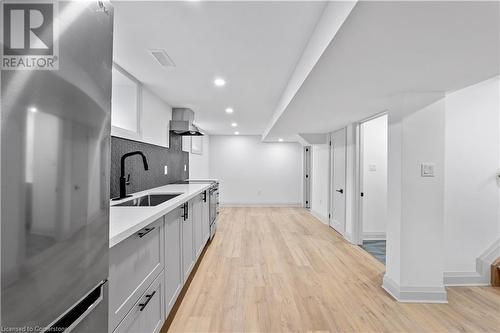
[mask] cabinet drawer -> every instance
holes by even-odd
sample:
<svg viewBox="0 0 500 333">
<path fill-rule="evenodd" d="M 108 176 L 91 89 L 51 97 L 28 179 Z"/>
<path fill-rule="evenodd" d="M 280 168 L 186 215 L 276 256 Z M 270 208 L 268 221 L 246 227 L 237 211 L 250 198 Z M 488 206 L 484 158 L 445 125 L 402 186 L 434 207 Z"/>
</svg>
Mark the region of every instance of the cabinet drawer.
<svg viewBox="0 0 500 333">
<path fill-rule="evenodd" d="M 110 249 L 109 292 L 109 317 L 110 332 L 116 327 L 147 289 L 163 269 L 164 264 L 163 257 L 163 217 Z"/>
<path fill-rule="evenodd" d="M 132 333 L 155 333 L 159 332 L 165 320 L 164 311 L 164 276 L 162 272 L 154 281 L 148 289 L 142 295 L 115 330 L 114 333 L 123 333 L 127 332 Z"/>
</svg>

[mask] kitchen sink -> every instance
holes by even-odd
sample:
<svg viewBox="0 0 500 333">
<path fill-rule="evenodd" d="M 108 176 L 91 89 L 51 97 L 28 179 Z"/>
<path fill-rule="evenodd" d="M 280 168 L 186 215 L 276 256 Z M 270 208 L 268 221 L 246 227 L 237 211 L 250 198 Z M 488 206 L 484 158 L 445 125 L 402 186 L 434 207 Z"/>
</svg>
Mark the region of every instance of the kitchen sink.
<svg viewBox="0 0 500 333">
<path fill-rule="evenodd" d="M 126 201 L 122 203 L 113 206 L 128 206 L 132 207 L 135 206 L 139 207 L 150 206 L 156 206 L 167 201 L 172 199 L 182 194 L 180 193 L 175 194 L 154 194 L 146 195 L 141 197 Z"/>
</svg>

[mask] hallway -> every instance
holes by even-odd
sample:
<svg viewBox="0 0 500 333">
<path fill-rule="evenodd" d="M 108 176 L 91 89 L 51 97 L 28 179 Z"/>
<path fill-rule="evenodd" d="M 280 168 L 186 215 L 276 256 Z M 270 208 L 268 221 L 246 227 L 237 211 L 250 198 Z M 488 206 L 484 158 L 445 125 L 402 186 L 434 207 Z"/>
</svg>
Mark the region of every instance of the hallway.
<svg viewBox="0 0 500 333">
<path fill-rule="evenodd" d="M 227 332 L 329 331 L 334 332 L 493 332 L 499 330 L 500 289 L 488 287 L 473 287 L 447 288 L 449 304 L 408 304 L 398 303 L 381 288 L 385 266 L 361 248 L 348 243 L 335 232 L 317 220 L 302 208 L 222 208 L 218 232 L 208 248 L 168 330 L 174 332 L 198 331 Z"/>
</svg>

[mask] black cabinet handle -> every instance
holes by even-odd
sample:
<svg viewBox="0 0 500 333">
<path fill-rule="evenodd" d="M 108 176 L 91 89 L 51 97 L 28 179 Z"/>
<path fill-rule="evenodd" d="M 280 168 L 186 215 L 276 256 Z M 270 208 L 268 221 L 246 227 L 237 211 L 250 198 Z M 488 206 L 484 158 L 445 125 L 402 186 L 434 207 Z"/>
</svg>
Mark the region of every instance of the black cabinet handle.
<svg viewBox="0 0 500 333">
<path fill-rule="evenodd" d="M 343 189 L 337 189 L 336 191 L 342 194 L 344 192 Z"/>
<path fill-rule="evenodd" d="M 146 299 L 147 298 L 145 302 L 140 304 L 139 305 L 140 311 L 143 311 L 146 307 L 155 294 L 156 292 L 157 291 L 153 291 L 150 295 L 146 295 Z"/>
<path fill-rule="evenodd" d="M 188 203 L 184 203 L 183 206 L 183 214 L 182 216 L 184 221 L 185 221 L 189 218 L 188 213 Z"/>
<path fill-rule="evenodd" d="M 205 190 L 203 193 L 203 202 L 207 202 L 207 193 Z"/>
<path fill-rule="evenodd" d="M 155 227 L 150 227 L 152 228 L 147 228 L 143 229 L 143 231 L 138 232 L 137 235 L 141 238 L 152 231 L 153 229 L 154 231 Z"/>
</svg>

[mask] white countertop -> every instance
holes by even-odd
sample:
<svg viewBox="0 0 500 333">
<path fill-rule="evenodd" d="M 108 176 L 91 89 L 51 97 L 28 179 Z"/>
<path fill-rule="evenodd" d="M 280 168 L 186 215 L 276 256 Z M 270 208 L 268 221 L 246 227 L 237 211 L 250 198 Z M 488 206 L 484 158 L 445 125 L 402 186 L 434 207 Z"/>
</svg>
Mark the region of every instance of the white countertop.
<svg viewBox="0 0 500 333">
<path fill-rule="evenodd" d="M 110 201 L 109 244 L 110 248 L 114 246 L 153 222 L 203 191 L 209 188 L 211 184 L 172 184 L 155 188 L 140 192 L 133 193 L 132 196 L 119 201 Z M 180 192 L 182 194 L 157 206 L 149 207 L 142 207 L 112 206 L 126 201 L 149 194 L 175 194 Z"/>
</svg>

